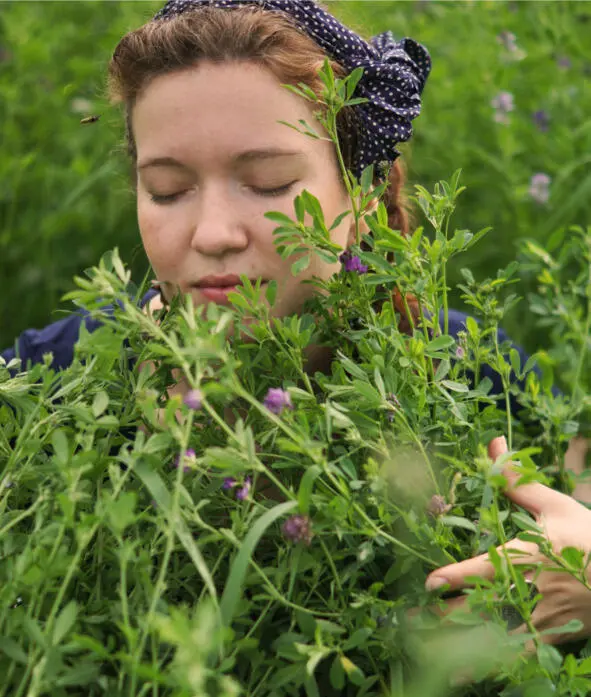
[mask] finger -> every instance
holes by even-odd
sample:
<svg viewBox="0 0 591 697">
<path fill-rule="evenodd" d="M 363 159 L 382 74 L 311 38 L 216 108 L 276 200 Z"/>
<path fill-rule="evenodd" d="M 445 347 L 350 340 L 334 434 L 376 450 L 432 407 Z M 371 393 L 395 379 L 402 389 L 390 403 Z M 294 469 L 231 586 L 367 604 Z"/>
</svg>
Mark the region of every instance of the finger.
<svg viewBox="0 0 591 697">
<path fill-rule="evenodd" d="M 494 579 L 494 568 L 489 559 L 489 554 L 485 553 L 476 557 L 442 567 L 431 573 L 426 580 L 426 590 L 434 590 L 448 585 L 450 591 L 459 590 L 467 586 L 466 577 L 478 577 L 490 580 Z M 507 555 L 514 565 L 523 564 L 538 564 L 543 558 L 538 554 L 537 546 L 533 543 L 520 540 L 514 540 L 496 549 L 502 555 Z"/>
<path fill-rule="evenodd" d="M 512 462 L 508 462 L 503 469 L 503 473 L 508 483 L 505 493 L 513 502 L 537 516 L 559 513 L 572 506 L 574 500 L 568 496 L 536 482 L 520 485 L 521 474 L 518 465 Z M 489 457 L 495 462 L 500 457 L 508 452 L 506 439 L 502 436 L 489 441 L 488 450 Z"/>
<path fill-rule="evenodd" d="M 489 442 L 488 447 L 488 454 L 490 459 L 494 462 L 501 456 L 508 452 L 507 443 L 505 437 L 501 436 L 493 439 Z"/>
<path fill-rule="evenodd" d="M 445 602 L 440 605 L 434 605 L 428 607 L 436 616 L 445 617 L 455 611 L 463 610 L 466 612 L 470 611 L 467 605 L 467 599 L 465 595 L 457 597 L 446 599 Z"/>
</svg>

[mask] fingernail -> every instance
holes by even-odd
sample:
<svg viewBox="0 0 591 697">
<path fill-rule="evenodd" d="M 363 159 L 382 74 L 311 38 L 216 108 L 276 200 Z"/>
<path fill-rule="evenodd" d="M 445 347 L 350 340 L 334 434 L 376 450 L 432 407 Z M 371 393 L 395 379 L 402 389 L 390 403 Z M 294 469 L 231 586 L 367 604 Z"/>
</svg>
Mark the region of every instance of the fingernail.
<svg viewBox="0 0 591 697">
<path fill-rule="evenodd" d="M 432 591 L 442 587 L 451 583 L 447 578 L 439 576 L 435 576 L 433 577 L 429 577 L 426 581 L 425 586 L 428 591 Z"/>
</svg>

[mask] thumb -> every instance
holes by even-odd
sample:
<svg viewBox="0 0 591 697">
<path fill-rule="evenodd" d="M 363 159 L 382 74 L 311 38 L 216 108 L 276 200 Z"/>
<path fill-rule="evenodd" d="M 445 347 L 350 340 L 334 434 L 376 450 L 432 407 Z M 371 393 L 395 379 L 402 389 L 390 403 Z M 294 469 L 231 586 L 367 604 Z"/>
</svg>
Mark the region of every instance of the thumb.
<svg viewBox="0 0 591 697">
<path fill-rule="evenodd" d="M 504 436 L 500 436 L 491 440 L 488 445 L 488 454 L 491 460 L 494 462 L 501 456 L 507 453 L 508 449 L 506 440 Z"/>
<path fill-rule="evenodd" d="M 487 552 L 478 556 L 459 562 L 442 567 L 431 573 L 427 578 L 425 584 L 427 590 L 431 591 L 447 585 L 449 591 L 456 591 L 473 584 L 468 584 L 467 578 L 476 577 L 492 580 L 495 574 L 494 567 L 490 560 Z M 497 548 L 497 552 L 501 555 L 510 557 L 514 565 L 537 562 L 541 558 L 537 554 L 537 548 L 535 544 L 530 542 L 514 539 Z"/>
<path fill-rule="evenodd" d="M 544 514 L 554 513 L 571 505 L 573 500 L 569 497 L 537 482 L 520 485 L 519 482 L 521 478 L 518 465 L 510 461 L 503 467 L 503 475 L 507 480 L 508 484 L 505 495 L 515 503 L 537 516 Z M 488 445 L 488 453 L 493 462 L 508 452 L 505 436 L 501 436 L 490 441 Z"/>
<path fill-rule="evenodd" d="M 431 591 L 440 588 L 445 585 L 448 586 L 447 590 L 452 591 L 456 591 L 466 586 L 466 577 L 479 576 L 477 577 L 494 578 L 494 567 L 490 562 L 487 553 L 456 563 L 445 566 L 438 569 L 427 577 L 425 584 L 426 590 Z"/>
</svg>

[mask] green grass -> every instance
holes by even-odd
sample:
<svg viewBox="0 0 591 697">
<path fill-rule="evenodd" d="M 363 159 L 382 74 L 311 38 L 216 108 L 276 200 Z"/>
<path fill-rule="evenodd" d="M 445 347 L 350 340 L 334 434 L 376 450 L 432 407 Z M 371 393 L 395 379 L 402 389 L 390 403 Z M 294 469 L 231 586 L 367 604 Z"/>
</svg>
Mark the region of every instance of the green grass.
<svg viewBox="0 0 591 697">
<path fill-rule="evenodd" d="M 457 226 L 474 230 L 490 225 L 494 230 L 465 259 L 477 278 L 495 274 L 497 269 L 516 257 L 518 239 L 531 236 L 544 242 L 557 227 L 574 223 L 587 224 L 591 218 L 591 94 L 588 80 L 591 64 L 587 35 L 591 27 L 591 8 L 586 3 L 424 2 L 333 1 L 329 9 L 366 34 L 391 29 L 397 37 L 412 36 L 430 49 L 435 64 L 425 91 L 423 115 L 417 120 L 412 148 L 405 148 L 412 182 L 429 187 L 461 167 L 466 191 L 455 219 Z M 0 21 L 0 272 L 4 290 L 0 304 L 0 346 L 8 346 L 19 331 L 57 319 L 60 296 L 72 286 L 71 277 L 96 261 L 104 251 L 118 245 L 138 278 L 147 269 L 138 233 L 122 142 L 123 128 L 120 113 L 107 105 L 104 95 L 106 64 L 120 35 L 151 17 L 159 2 L 78 2 L 14 2 L 1 4 Z M 531 350 L 545 343 L 518 307 L 507 321 L 507 330 Z M 552 177 L 550 201 L 545 205 L 536 204 L 528 195 L 530 177 L 540 171 Z M 515 105 L 508 125 L 495 123 L 490 102 L 501 90 L 513 93 Z M 525 58 L 514 61 L 496 38 L 503 31 L 513 32 Z M 540 131 L 532 121 L 532 112 L 544 109 L 551 120 L 547 132 Z M 81 117 L 101 113 L 100 122 L 81 127 Z M 459 269 L 451 268 L 452 286 L 459 280 Z M 571 67 L 560 67 L 560 57 L 569 59 Z"/>
</svg>

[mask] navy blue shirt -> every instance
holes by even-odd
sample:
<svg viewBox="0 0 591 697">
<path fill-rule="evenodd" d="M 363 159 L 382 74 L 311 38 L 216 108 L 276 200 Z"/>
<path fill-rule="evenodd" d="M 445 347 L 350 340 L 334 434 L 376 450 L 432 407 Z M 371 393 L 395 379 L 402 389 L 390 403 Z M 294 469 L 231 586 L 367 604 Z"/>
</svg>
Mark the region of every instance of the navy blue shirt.
<svg viewBox="0 0 591 697">
<path fill-rule="evenodd" d="M 52 368 L 61 369 L 68 367 L 73 360 L 74 346 L 78 339 L 81 324 L 84 322 L 88 330 L 92 331 L 100 326 L 100 321 L 91 318 L 87 311 L 81 311 L 51 324 L 42 329 L 28 329 L 19 336 L 14 347 L 3 351 L 1 355 L 7 362 L 16 357 L 21 358 L 24 369 L 30 360 L 32 364 L 42 362 L 43 355 L 51 352 L 53 356 Z M 449 332 L 450 336 L 457 338 L 459 332 L 466 331 L 466 324 L 467 315 L 457 310 L 449 310 L 448 314 Z M 501 394 L 503 390 L 500 376 L 490 366 L 484 365 L 481 370 L 480 378 L 488 377 L 492 382 L 491 394 Z M 513 345 L 520 354 L 521 366 L 525 366 L 528 356 L 520 346 Z M 158 291 L 150 290 L 142 299 L 140 305 L 144 305 L 156 295 Z M 507 341 L 509 337 L 500 329 L 498 335 L 499 343 Z M 512 412 L 517 406 L 512 398 Z M 504 403 L 500 400 L 498 403 L 501 408 Z"/>
</svg>

